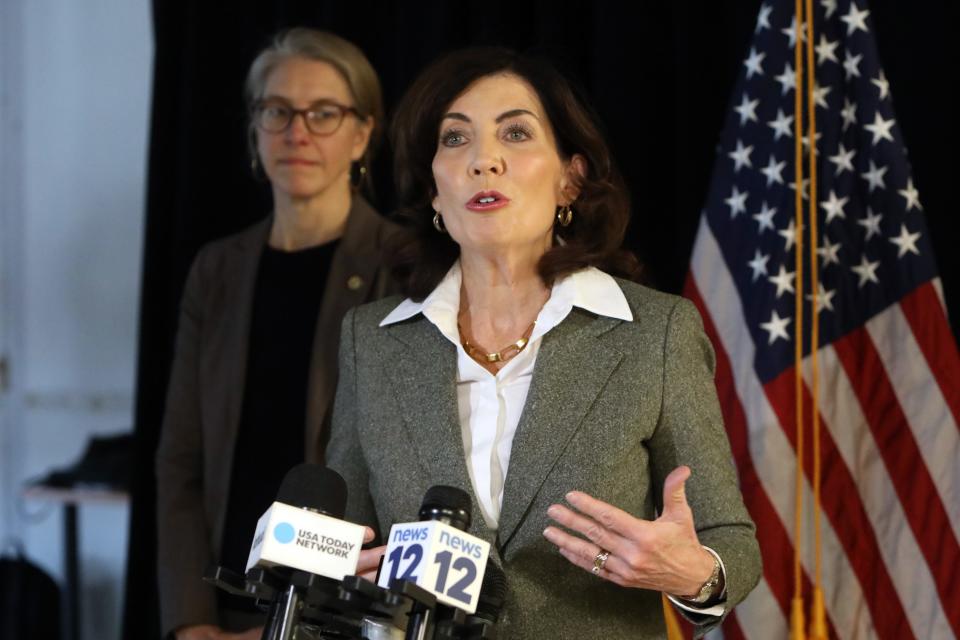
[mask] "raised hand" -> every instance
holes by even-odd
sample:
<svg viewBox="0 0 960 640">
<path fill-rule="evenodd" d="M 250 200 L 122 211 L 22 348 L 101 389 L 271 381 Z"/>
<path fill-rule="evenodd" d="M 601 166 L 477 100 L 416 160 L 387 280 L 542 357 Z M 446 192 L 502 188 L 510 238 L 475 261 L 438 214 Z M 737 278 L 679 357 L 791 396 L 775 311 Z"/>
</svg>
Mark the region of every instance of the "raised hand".
<svg viewBox="0 0 960 640">
<path fill-rule="evenodd" d="M 551 525 L 545 529 L 544 536 L 557 547 L 560 553 L 572 563 L 620 586 L 656 590 L 682 597 L 696 594 L 711 575 L 715 560 L 699 543 L 694 527 L 693 516 L 685 496 L 685 483 L 691 473 L 689 467 L 681 466 L 671 472 L 664 481 L 662 514 L 654 521 L 639 519 L 609 504 L 578 491 L 572 491 L 566 495 L 566 500 L 574 509 L 556 503 L 548 508 L 547 514 L 559 524 L 583 536 L 578 537 Z M 603 552 L 608 554 L 603 561 Z"/>
</svg>

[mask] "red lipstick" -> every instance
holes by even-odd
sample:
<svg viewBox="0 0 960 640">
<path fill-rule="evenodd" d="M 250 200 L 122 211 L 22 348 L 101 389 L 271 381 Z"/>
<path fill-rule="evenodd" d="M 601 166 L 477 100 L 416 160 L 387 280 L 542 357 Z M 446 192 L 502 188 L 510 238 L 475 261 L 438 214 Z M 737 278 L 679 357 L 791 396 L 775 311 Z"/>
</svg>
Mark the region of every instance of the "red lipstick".
<svg viewBox="0 0 960 640">
<path fill-rule="evenodd" d="M 481 191 L 474 195 L 466 204 L 466 208 L 473 211 L 484 212 L 498 209 L 507 205 L 511 200 L 497 191 Z"/>
</svg>

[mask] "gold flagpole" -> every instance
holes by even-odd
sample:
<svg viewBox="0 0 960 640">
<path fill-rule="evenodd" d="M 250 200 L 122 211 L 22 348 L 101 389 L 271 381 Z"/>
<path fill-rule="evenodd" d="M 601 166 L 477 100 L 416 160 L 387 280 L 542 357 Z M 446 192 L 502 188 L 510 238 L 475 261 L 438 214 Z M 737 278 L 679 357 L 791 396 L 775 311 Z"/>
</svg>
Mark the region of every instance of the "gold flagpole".
<svg viewBox="0 0 960 640">
<path fill-rule="evenodd" d="M 795 291 L 795 361 L 794 365 L 796 441 L 795 506 L 794 531 L 794 591 L 791 612 L 791 640 L 805 640 L 805 630 L 801 558 L 803 543 L 802 517 L 803 513 L 803 463 L 804 457 L 802 375 L 803 337 L 803 224 L 802 107 L 802 30 L 803 0 L 795 0 L 795 99 L 794 103 L 795 115 L 794 125 L 795 137 L 795 214 L 796 236 L 795 263 L 796 282 Z"/>
<path fill-rule="evenodd" d="M 815 102 L 814 17 L 812 0 L 806 0 L 807 34 L 806 50 L 807 58 L 807 104 L 809 123 L 808 141 L 810 150 L 809 161 L 810 189 L 809 219 L 810 233 L 810 282 L 812 317 L 811 322 L 811 364 L 813 479 L 813 502 L 815 576 L 809 640 L 824 640 L 828 638 L 822 588 L 821 490 L 821 459 L 820 436 L 819 395 L 820 389 L 818 359 L 819 337 L 819 282 L 817 192 L 816 106 Z"/>
</svg>

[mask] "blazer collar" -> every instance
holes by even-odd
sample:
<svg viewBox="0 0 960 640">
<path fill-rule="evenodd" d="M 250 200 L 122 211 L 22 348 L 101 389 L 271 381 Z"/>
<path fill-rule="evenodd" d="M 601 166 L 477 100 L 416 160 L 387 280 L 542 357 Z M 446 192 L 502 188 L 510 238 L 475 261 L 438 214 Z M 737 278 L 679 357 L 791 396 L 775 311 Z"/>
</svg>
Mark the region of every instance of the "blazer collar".
<svg viewBox="0 0 960 640">
<path fill-rule="evenodd" d="M 531 340 L 542 335 L 561 321 L 572 307 L 579 307 L 599 316 L 606 316 L 627 321 L 633 321 L 633 314 L 622 290 L 613 277 L 595 267 L 587 267 L 559 279 L 552 287 L 550 299 L 544 309 L 547 313 L 546 324 L 540 324 Z M 458 259 L 434 290 L 420 302 L 407 298 L 380 321 L 381 327 L 408 319 L 420 313 L 425 315 L 449 338 L 457 333 L 454 329 L 459 308 L 462 271 Z"/>
</svg>

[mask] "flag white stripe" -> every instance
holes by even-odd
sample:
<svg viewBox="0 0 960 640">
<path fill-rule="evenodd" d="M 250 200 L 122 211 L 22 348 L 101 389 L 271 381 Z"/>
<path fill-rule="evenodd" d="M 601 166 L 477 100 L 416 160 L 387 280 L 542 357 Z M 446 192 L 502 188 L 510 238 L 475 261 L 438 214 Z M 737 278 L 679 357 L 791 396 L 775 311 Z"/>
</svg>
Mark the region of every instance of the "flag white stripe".
<svg viewBox="0 0 960 640">
<path fill-rule="evenodd" d="M 787 638 L 789 634 L 787 619 L 783 614 L 781 609 L 766 580 L 762 578 L 758 585 L 744 601 L 735 609 L 741 629 L 747 639 L 767 640 L 779 638 Z"/>
<path fill-rule="evenodd" d="M 960 435 L 955 420 L 918 344 L 909 322 L 898 304 L 893 306 L 867 322 L 866 328 L 880 356 L 900 405 L 908 421 L 920 452 L 946 512 L 956 539 L 960 539 Z"/>
<path fill-rule="evenodd" d="M 852 473 L 863 507 L 873 527 L 880 553 L 916 638 L 952 638 L 952 631 L 940 601 L 935 582 L 911 529 L 907 524 L 907 518 L 852 386 L 835 350 L 828 347 L 820 350 L 819 361 L 821 386 L 820 409 L 829 432 L 845 465 Z M 805 362 L 804 373 L 806 381 L 810 386 L 809 357 Z M 833 601 L 832 610 L 847 604 L 841 601 Z"/>
<path fill-rule="evenodd" d="M 947 311 L 946 303 L 941 280 L 938 276 L 931 281 L 932 284 L 937 294 L 937 298 L 939 301 L 945 318 L 949 318 Z M 927 312 L 932 313 L 932 309 Z"/>
<path fill-rule="evenodd" d="M 766 493 L 785 528 L 789 539 L 793 542 L 794 488 L 796 459 L 792 446 L 785 435 L 752 366 L 755 348 L 741 311 L 738 291 L 725 265 L 715 238 L 706 221 L 702 217 L 691 261 L 692 273 L 725 350 L 730 355 L 735 387 L 745 412 L 748 429 L 748 446 L 753 464 Z M 864 602 L 864 597 L 859 583 L 829 521 L 822 519 L 823 557 L 834 561 L 822 563 L 824 596 L 828 602 L 842 602 L 843 606 L 830 609 L 830 614 L 841 633 L 868 638 L 873 624 L 868 612 L 853 604 Z M 813 576 L 812 545 L 805 545 L 802 563 L 808 574 Z M 805 518 L 804 540 L 813 541 L 813 532 L 811 519 Z M 809 482 L 803 484 L 804 504 L 809 506 L 813 501 Z"/>
</svg>

